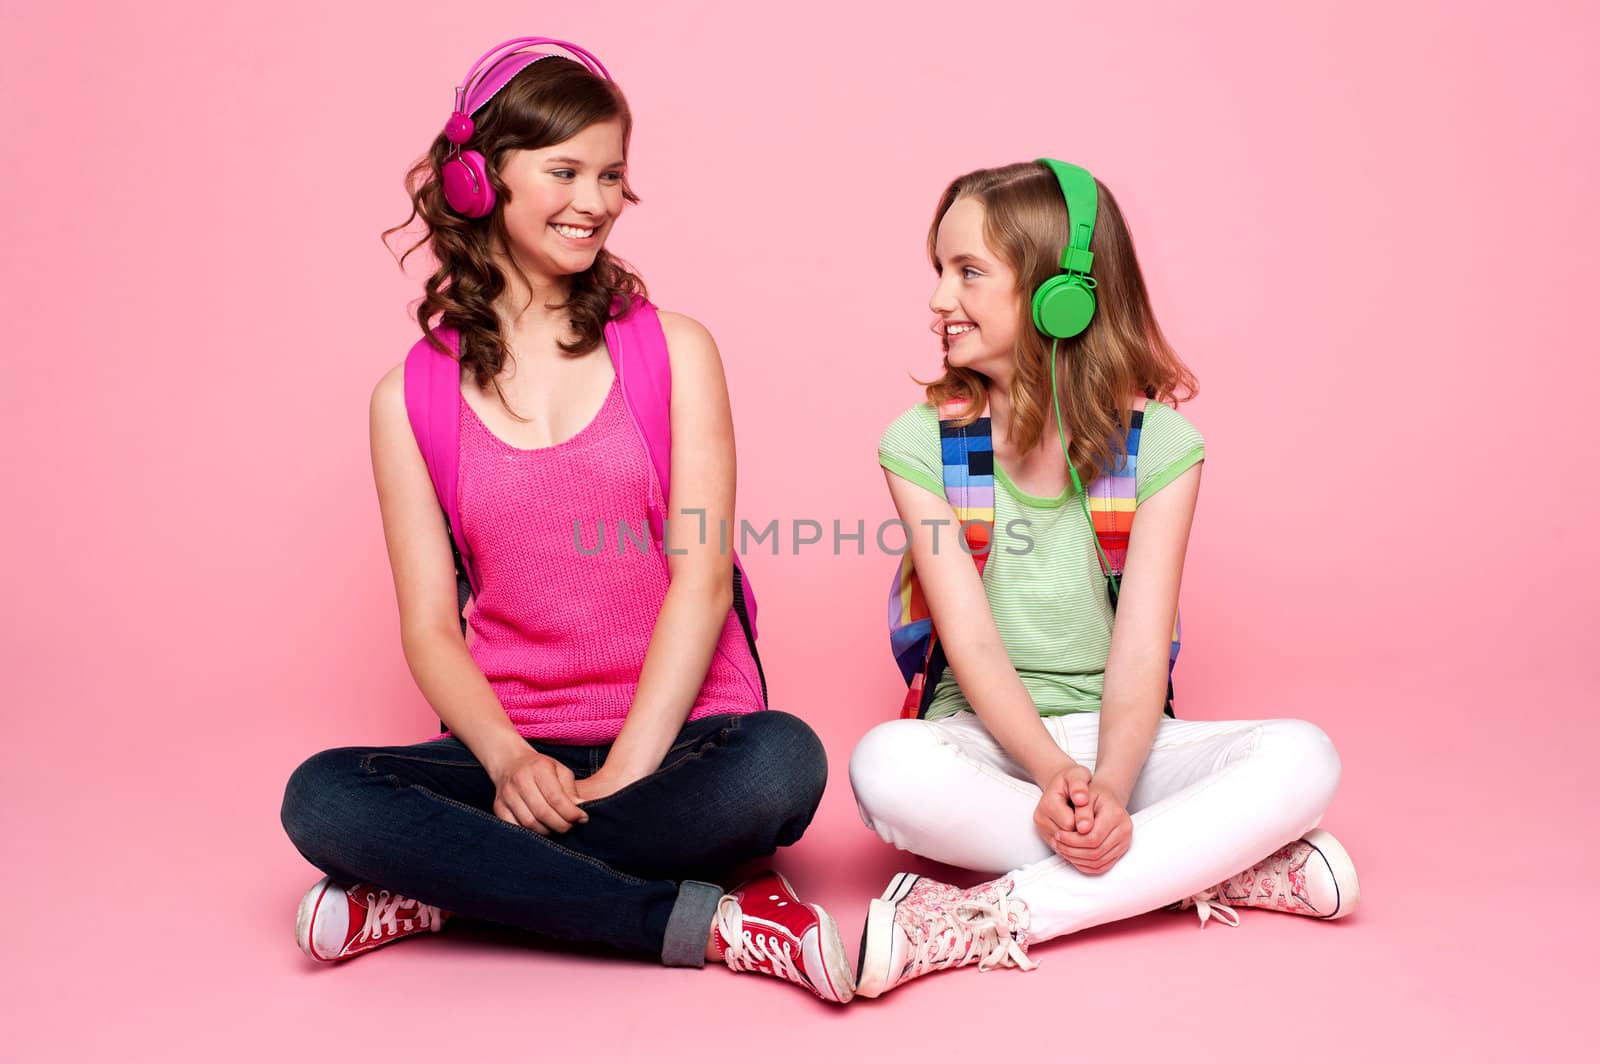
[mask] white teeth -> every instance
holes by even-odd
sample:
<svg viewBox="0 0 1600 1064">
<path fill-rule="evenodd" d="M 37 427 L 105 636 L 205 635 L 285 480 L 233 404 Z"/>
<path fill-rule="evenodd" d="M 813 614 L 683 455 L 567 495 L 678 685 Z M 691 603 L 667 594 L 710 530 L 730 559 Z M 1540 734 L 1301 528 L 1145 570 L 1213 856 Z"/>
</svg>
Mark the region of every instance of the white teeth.
<svg viewBox="0 0 1600 1064">
<path fill-rule="evenodd" d="M 593 235 L 596 229 L 592 228 L 584 229 L 558 224 L 553 224 L 553 228 L 559 233 L 564 236 L 575 239 L 582 239 Z"/>
<path fill-rule="evenodd" d="M 975 329 L 976 325 L 966 324 L 952 325 L 946 327 L 946 335 L 953 336 L 964 334 Z"/>
</svg>

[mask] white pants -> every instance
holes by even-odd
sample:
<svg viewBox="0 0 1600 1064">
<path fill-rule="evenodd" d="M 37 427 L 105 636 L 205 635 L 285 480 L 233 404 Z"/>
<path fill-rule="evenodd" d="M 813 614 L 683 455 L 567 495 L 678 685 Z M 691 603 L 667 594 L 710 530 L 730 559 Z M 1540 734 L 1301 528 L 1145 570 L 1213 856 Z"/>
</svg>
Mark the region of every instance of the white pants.
<svg viewBox="0 0 1600 1064">
<path fill-rule="evenodd" d="M 1013 896 L 1028 903 L 1031 941 L 1042 940 L 1157 909 L 1206 889 L 1247 868 L 1317 825 L 1334 797 L 1341 765 L 1330 739 L 1317 726 L 1297 720 L 1211 722 L 1163 719 L 1129 802 L 1134 831 L 1129 851 L 1101 875 L 1085 875 L 1049 850 L 1031 820 L 1041 791 L 972 713 L 935 721 L 895 720 L 876 726 L 859 741 L 850 761 L 850 778 L 864 823 L 888 843 L 930 859 L 1012 878 Z M 1043 718 L 1052 738 L 1076 761 L 1092 771 L 1097 757 L 1099 713 Z"/>
</svg>

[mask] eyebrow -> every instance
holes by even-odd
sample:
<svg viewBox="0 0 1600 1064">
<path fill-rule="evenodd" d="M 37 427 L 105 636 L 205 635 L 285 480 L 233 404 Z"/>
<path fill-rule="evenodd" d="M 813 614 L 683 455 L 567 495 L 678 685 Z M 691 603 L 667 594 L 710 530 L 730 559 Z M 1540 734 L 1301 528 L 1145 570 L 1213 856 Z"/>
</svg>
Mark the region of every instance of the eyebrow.
<svg viewBox="0 0 1600 1064">
<path fill-rule="evenodd" d="M 547 160 L 547 163 L 559 163 L 581 167 L 586 164 L 582 160 L 571 157 L 561 156 L 563 157 L 553 157 Z M 603 169 L 615 169 L 625 167 L 625 161 L 616 161 L 606 165 Z"/>
<path fill-rule="evenodd" d="M 960 253 L 950 258 L 947 263 L 942 263 L 952 266 L 956 266 L 964 264 L 973 263 L 988 266 L 987 261 L 977 256 L 967 253 Z"/>
</svg>

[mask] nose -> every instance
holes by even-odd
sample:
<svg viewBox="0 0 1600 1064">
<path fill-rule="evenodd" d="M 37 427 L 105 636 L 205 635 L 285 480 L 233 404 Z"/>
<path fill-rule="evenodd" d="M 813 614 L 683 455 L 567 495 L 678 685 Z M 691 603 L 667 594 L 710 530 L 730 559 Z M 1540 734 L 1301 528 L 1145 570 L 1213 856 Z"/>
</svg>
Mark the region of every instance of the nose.
<svg viewBox="0 0 1600 1064">
<path fill-rule="evenodd" d="M 597 217 L 605 214 L 605 196 L 598 180 L 577 182 L 571 207 L 586 216 Z"/>
<path fill-rule="evenodd" d="M 954 276 L 953 271 L 946 271 L 941 274 L 928 303 L 929 308 L 936 314 L 945 315 L 955 310 L 957 305 L 954 295 Z"/>
</svg>

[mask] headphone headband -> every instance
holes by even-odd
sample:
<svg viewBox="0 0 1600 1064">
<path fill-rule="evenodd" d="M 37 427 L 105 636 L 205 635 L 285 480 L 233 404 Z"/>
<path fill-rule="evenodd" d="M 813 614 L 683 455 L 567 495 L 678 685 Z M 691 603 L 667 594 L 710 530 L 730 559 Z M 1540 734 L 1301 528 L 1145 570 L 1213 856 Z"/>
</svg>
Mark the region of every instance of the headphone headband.
<svg viewBox="0 0 1600 1064">
<path fill-rule="evenodd" d="M 552 55 L 548 52 L 525 52 L 529 48 L 539 45 L 549 45 L 561 48 L 591 72 L 606 80 L 612 80 L 606 68 L 594 54 L 571 42 L 545 37 L 532 36 L 509 39 L 489 49 L 472 65 L 456 91 L 456 112 L 469 116 L 486 104 L 515 74 L 532 63 Z"/>
<path fill-rule="evenodd" d="M 1098 204 L 1098 188 L 1092 175 L 1085 168 L 1050 158 L 1039 158 L 1039 162 L 1052 172 L 1060 187 L 1068 209 L 1070 229 L 1068 246 L 1063 249 L 1060 265 L 1062 270 L 1069 273 L 1086 274 L 1091 273 L 1093 256 L 1089 249 L 1096 221 Z"/>
<path fill-rule="evenodd" d="M 547 45 L 561 48 L 593 74 L 607 81 L 612 80 L 604 65 L 590 52 L 574 43 L 546 37 L 519 37 L 502 42 L 483 54 L 472 66 L 455 92 L 455 106 L 442 132 L 450 146 L 440 171 L 445 199 L 452 209 L 470 218 L 482 218 L 492 211 L 495 201 L 494 188 L 488 177 L 486 161 L 479 151 L 463 149 L 476 131 L 471 115 L 486 104 L 518 73 L 533 63 L 554 56 L 550 51 L 527 51 L 530 47 Z"/>
</svg>

